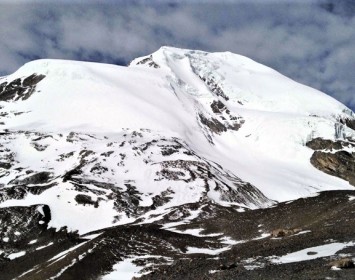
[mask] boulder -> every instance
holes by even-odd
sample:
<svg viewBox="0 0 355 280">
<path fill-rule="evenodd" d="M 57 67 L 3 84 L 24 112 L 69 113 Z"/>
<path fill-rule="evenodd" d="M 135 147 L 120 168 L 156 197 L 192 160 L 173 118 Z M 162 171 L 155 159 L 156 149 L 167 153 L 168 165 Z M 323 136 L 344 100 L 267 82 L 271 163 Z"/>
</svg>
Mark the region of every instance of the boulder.
<svg viewBox="0 0 355 280">
<path fill-rule="evenodd" d="M 283 237 L 292 235 L 298 233 L 302 231 L 302 229 L 298 228 L 292 229 L 288 229 L 278 228 L 280 229 L 276 229 L 271 232 L 271 236 L 274 237 Z"/>
<path fill-rule="evenodd" d="M 354 268 L 355 266 L 353 260 L 349 258 L 341 258 L 343 259 L 336 260 L 328 264 L 333 267 L 334 266 L 338 268 L 343 268 L 341 269 L 348 268 Z"/>
<path fill-rule="evenodd" d="M 75 199 L 78 204 L 83 204 L 85 206 L 86 204 L 93 205 L 95 204 L 95 200 L 94 202 L 91 197 L 87 195 L 83 194 L 80 194 L 76 195 Z"/>
</svg>

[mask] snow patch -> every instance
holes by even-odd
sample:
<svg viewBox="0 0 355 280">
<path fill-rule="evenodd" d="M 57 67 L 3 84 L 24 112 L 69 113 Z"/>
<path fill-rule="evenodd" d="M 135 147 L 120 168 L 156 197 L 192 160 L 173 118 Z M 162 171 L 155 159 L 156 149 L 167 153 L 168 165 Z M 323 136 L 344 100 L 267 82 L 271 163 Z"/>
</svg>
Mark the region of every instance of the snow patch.
<svg viewBox="0 0 355 280">
<path fill-rule="evenodd" d="M 53 245 L 55 243 L 51 242 L 46 245 L 42 246 L 41 246 L 35 249 L 36 250 L 40 250 L 49 246 Z"/>
<path fill-rule="evenodd" d="M 309 233 L 312 231 L 310 230 L 303 230 L 305 231 L 301 231 L 296 234 L 292 235 L 295 236 L 304 234 Z"/>
<path fill-rule="evenodd" d="M 314 247 L 307 248 L 302 250 L 287 254 L 283 256 L 272 259 L 271 262 L 277 264 L 297 262 L 315 259 L 318 258 L 331 256 L 335 254 L 339 251 L 347 247 L 355 245 L 355 242 L 349 242 L 347 243 L 332 243 Z M 310 255 L 309 252 L 313 252 Z"/>
<path fill-rule="evenodd" d="M 217 255 L 221 253 L 230 249 L 230 247 L 226 247 L 217 249 L 203 248 L 191 247 L 187 247 L 186 255 L 187 254 L 204 254 L 213 255 Z"/>
<path fill-rule="evenodd" d="M 99 279 L 106 280 L 118 280 L 116 279 L 125 280 L 130 280 L 134 277 L 139 277 L 147 273 L 143 273 L 139 272 L 144 268 L 134 264 L 133 261 L 137 259 L 158 258 L 163 258 L 170 262 L 173 261 L 170 259 L 162 256 L 152 255 L 147 255 L 145 256 L 140 256 L 132 258 L 128 258 L 118 263 L 113 266 L 113 271 L 108 274 L 103 276 Z M 146 267 L 151 265 L 148 264 Z"/>
<path fill-rule="evenodd" d="M 187 234 L 199 237 L 214 237 L 218 236 L 223 235 L 223 233 L 219 233 L 205 234 L 201 234 L 202 230 L 203 231 L 205 230 L 201 228 L 197 229 L 193 229 L 179 230 L 175 228 L 167 228 L 167 230 L 178 233 L 183 234 Z"/>
<path fill-rule="evenodd" d="M 9 258 L 11 260 L 24 256 L 26 253 L 26 251 L 19 251 L 21 252 L 13 253 L 10 254 L 6 257 Z"/>
<path fill-rule="evenodd" d="M 251 240 L 258 240 L 266 238 L 272 235 L 269 233 L 263 233 L 258 237 L 256 237 Z"/>
<path fill-rule="evenodd" d="M 220 240 L 222 244 L 233 245 L 245 243 L 248 241 L 246 240 L 234 240 L 230 237 L 229 236 L 225 236 L 219 239 Z"/>
</svg>

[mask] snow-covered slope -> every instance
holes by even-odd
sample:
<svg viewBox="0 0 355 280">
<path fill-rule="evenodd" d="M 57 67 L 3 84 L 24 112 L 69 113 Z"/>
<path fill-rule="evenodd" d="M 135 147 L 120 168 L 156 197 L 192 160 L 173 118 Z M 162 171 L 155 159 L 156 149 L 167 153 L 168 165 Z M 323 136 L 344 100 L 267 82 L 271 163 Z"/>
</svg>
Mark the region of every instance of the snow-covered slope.
<svg viewBox="0 0 355 280">
<path fill-rule="evenodd" d="M 278 201 L 285 201 L 311 195 L 323 190 L 340 189 L 354 189 L 347 181 L 325 174 L 311 165 L 310 161 L 313 151 L 305 145 L 310 140 L 318 137 L 346 142 L 355 137 L 355 132 L 348 124 L 354 121 L 354 112 L 325 94 L 295 82 L 275 71 L 242 56 L 230 53 L 212 53 L 163 47 L 151 55 L 136 59 L 127 67 L 94 63 L 57 60 L 39 60 L 28 63 L 13 74 L 0 79 L 1 149 L 1 166 L 0 170 L 1 202 L 0 207 L 48 204 L 53 215 L 49 225 L 58 228 L 64 226 L 82 233 L 109 226 L 136 221 L 147 222 L 160 219 L 174 207 L 188 203 L 203 203 L 212 201 L 223 206 L 235 205 L 248 208 L 267 207 Z M 24 190 L 15 195 L 8 190 L 20 188 Z M 90 212 L 90 221 L 82 218 Z"/>
</svg>

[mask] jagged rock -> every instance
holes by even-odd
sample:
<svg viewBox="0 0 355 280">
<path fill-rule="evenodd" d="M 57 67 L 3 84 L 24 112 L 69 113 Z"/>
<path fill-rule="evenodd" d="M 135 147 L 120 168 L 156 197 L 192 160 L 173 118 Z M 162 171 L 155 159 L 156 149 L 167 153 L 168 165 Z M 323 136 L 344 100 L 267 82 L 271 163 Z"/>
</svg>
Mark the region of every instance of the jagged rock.
<svg viewBox="0 0 355 280">
<path fill-rule="evenodd" d="M 333 153 L 329 153 L 317 151 L 312 154 L 311 161 L 312 165 L 318 169 L 330 175 L 336 176 L 343 179 L 348 181 L 351 185 L 355 186 L 355 153 L 350 153 L 346 151 L 340 151 Z"/>
<path fill-rule="evenodd" d="M 214 79 L 213 77 L 209 76 L 199 75 L 200 79 L 205 82 L 206 86 L 216 95 L 223 98 L 227 101 L 229 100 L 229 98 L 224 92 L 220 86 Z"/>
<path fill-rule="evenodd" d="M 21 78 L 16 79 L 10 82 L 5 82 L 0 85 L 0 101 L 8 101 L 25 100 L 29 98 L 33 93 L 37 84 L 44 78 L 45 78 L 45 75 L 37 74 L 34 73 L 26 78 L 21 82 Z"/>
<path fill-rule="evenodd" d="M 328 174 L 347 180 L 350 184 L 355 185 L 355 154 L 341 149 L 348 148 L 354 148 L 355 146 L 351 139 L 348 139 L 349 142 L 339 140 L 335 141 L 319 138 L 315 138 L 310 141 L 306 143 L 306 146 L 314 150 L 315 150 L 310 160 L 313 166 L 322 171 Z M 323 150 L 339 150 L 334 153 L 332 152 L 326 152 Z"/>
<path fill-rule="evenodd" d="M 58 184 L 54 182 L 49 184 L 45 186 L 32 186 L 30 187 L 22 185 L 17 185 L 9 187 L 9 186 L 5 187 L 1 187 L 0 192 L 0 202 L 2 202 L 9 199 L 22 199 L 29 193 L 36 195 L 40 194 L 44 191 L 52 187 L 57 185 Z"/>
<path fill-rule="evenodd" d="M 340 119 L 340 122 L 353 130 L 355 130 L 355 119 L 345 118 L 347 119 Z"/>
<path fill-rule="evenodd" d="M 223 132 L 227 131 L 227 128 L 220 122 L 217 119 L 213 118 L 209 119 L 204 116 L 205 115 L 199 114 L 199 116 L 201 123 L 209 128 L 213 133 L 220 134 Z"/>
<path fill-rule="evenodd" d="M 211 105 L 211 108 L 213 112 L 217 114 L 221 114 L 225 109 L 226 111 L 226 107 L 219 99 L 218 101 L 214 100 Z"/>
<path fill-rule="evenodd" d="M 333 150 L 331 149 L 339 150 L 343 148 L 347 143 L 343 141 L 334 141 L 326 139 L 319 138 L 315 138 L 310 141 L 306 143 L 306 146 L 314 150 Z"/>
<path fill-rule="evenodd" d="M 24 79 L 22 83 L 23 85 L 23 86 L 27 87 L 29 86 L 33 86 L 37 84 L 43 79 L 45 78 L 45 75 L 37 74 L 33 74 Z"/>
<path fill-rule="evenodd" d="M 148 56 L 150 57 L 145 58 L 135 64 L 140 65 L 146 64 L 150 67 L 156 68 L 160 68 L 160 67 L 157 63 L 153 61 L 152 55 Z"/>
</svg>

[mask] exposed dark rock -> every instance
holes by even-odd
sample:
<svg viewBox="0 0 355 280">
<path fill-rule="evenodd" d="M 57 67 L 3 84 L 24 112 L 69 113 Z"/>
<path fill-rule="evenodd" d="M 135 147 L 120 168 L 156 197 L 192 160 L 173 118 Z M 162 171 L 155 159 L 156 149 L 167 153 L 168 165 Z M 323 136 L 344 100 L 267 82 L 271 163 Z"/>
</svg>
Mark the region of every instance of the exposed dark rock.
<svg viewBox="0 0 355 280">
<path fill-rule="evenodd" d="M 10 169 L 11 168 L 11 164 L 8 162 L 0 162 L 0 168 L 6 169 Z"/>
<path fill-rule="evenodd" d="M 19 78 L 17 79 L 16 79 L 9 83 L 8 86 L 10 88 L 15 88 L 21 85 L 21 79 Z"/>
<path fill-rule="evenodd" d="M 51 219 L 50 208 L 46 205 L 34 205 L 27 207 L 16 207 L 0 208 L 0 268 L 1 274 L 0 278 L 3 280 L 18 279 L 47 279 L 47 277 L 40 277 L 34 276 L 30 277 L 24 276 L 18 277 L 23 273 L 32 269 L 41 263 L 44 263 L 61 252 L 70 248 L 77 244 L 79 240 L 78 235 L 63 228 L 59 229 L 48 228 L 48 223 Z M 26 252 L 26 254 L 10 261 L 8 257 L 11 253 Z M 3 238 L 8 238 L 7 242 L 2 242 Z"/>
<path fill-rule="evenodd" d="M 137 191 L 137 189 L 134 185 L 127 183 L 125 184 L 126 188 L 126 193 L 125 191 L 126 198 L 125 200 L 132 204 L 136 207 L 139 205 L 140 197 L 141 193 Z"/>
<path fill-rule="evenodd" d="M 341 124 L 342 123 L 344 125 L 345 125 L 353 130 L 355 130 L 355 119 L 345 118 L 346 119 L 341 119 L 339 120 Z"/>
<path fill-rule="evenodd" d="M 227 101 L 229 100 L 229 97 L 226 95 L 225 94 L 222 89 L 214 79 L 213 77 L 207 76 L 200 76 L 199 74 L 200 79 L 204 81 L 207 86 L 210 90 L 212 92 L 216 95 L 220 97 L 221 97 Z"/>
<path fill-rule="evenodd" d="M 79 204 L 83 204 L 85 206 L 86 204 L 93 205 L 95 204 L 95 200 L 94 202 L 91 197 L 87 195 L 83 194 L 77 194 L 75 198 L 75 201 Z"/>
<path fill-rule="evenodd" d="M 231 125 L 228 126 L 228 130 L 229 129 L 237 131 L 241 128 L 243 122 L 244 124 L 244 121 L 243 121 L 240 123 L 238 123 L 236 122 Z"/>
<path fill-rule="evenodd" d="M 37 143 L 32 143 L 32 146 L 38 151 L 43 151 L 49 146 L 45 145 L 41 145 Z"/>
<path fill-rule="evenodd" d="M 74 154 L 74 152 L 68 152 L 70 153 L 61 154 L 59 155 L 59 159 L 56 161 L 63 161 L 68 158 L 72 157 Z"/>
<path fill-rule="evenodd" d="M 179 151 L 179 150 L 172 148 L 168 147 L 162 150 L 162 155 L 164 156 L 168 156 L 173 154 Z"/>
<path fill-rule="evenodd" d="M 331 270 L 325 265 L 329 262 L 328 257 L 320 257 L 314 260 L 303 261 L 281 264 L 269 264 L 269 256 L 281 256 L 301 250 L 326 244 L 330 242 L 347 242 L 353 239 L 353 228 L 354 223 L 352 219 L 353 204 L 348 201 L 347 195 L 354 194 L 354 191 L 334 191 L 322 193 L 316 197 L 301 199 L 292 202 L 278 204 L 275 208 L 261 209 L 239 213 L 233 211 L 227 212 L 227 209 L 209 207 L 214 214 L 208 218 L 202 212 L 197 219 L 185 228 L 204 228 L 209 230 L 202 233 L 224 232 L 229 234 L 235 240 L 245 240 L 245 242 L 236 245 L 230 250 L 216 256 L 194 257 L 187 255 L 168 266 L 164 265 L 157 267 L 154 272 L 140 277 L 144 279 L 187 279 L 191 280 L 233 279 L 263 280 L 284 279 L 324 279 L 328 277 L 351 280 L 354 275 L 352 270 L 344 270 L 340 272 Z M 268 238 L 251 240 L 247 236 L 260 236 L 260 229 L 271 232 L 271 227 L 279 226 L 286 223 L 288 228 L 297 228 L 301 225 L 307 225 L 308 233 L 295 235 L 291 235 L 287 238 L 273 239 Z M 337 254 L 346 253 L 355 257 L 355 246 L 351 246 L 346 252 L 337 252 Z"/>
<path fill-rule="evenodd" d="M 42 184 L 50 182 L 52 178 L 52 173 L 50 172 L 42 171 L 44 172 L 39 172 L 29 176 L 22 179 L 16 179 L 10 182 L 12 184 L 20 185 L 37 184 Z"/>
<path fill-rule="evenodd" d="M 32 139 L 33 142 L 39 141 L 45 139 L 49 138 L 53 139 L 53 136 L 51 135 L 43 134 L 36 132 L 30 133 L 24 132 L 28 135 L 37 135 L 38 137 Z"/>
<path fill-rule="evenodd" d="M 63 176 L 63 182 L 65 182 L 69 180 L 73 180 L 73 176 L 82 174 L 82 172 L 80 168 L 81 168 L 81 166 L 77 166 L 79 167 L 76 167 L 66 172 Z"/>
<path fill-rule="evenodd" d="M 156 68 L 160 68 L 160 67 L 157 63 L 153 61 L 153 58 L 151 54 L 149 57 L 145 58 L 138 62 L 137 61 L 137 65 L 142 65 L 146 64 L 150 67 Z"/>
<path fill-rule="evenodd" d="M 219 100 L 214 100 L 211 105 L 211 108 L 213 112 L 217 114 L 221 114 L 225 109 L 226 111 L 226 106 Z"/>
<path fill-rule="evenodd" d="M 220 122 L 217 119 L 213 118 L 209 119 L 204 116 L 205 115 L 199 114 L 199 116 L 201 123 L 209 128 L 213 133 L 220 134 L 223 132 L 227 131 L 227 128 Z"/>
<path fill-rule="evenodd" d="M 208 181 L 213 181 L 212 185 L 214 185 L 213 191 L 217 192 L 223 202 L 224 201 L 245 204 L 247 205 L 252 204 L 262 205 L 264 203 L 272 203 L 272 201 L 266 198 L 257 188 L 233 175 L 226 172 L 220 167 L 216 167 L 202 161 L 184 160 L 173 160 L 171 161 L 167 161 L 161 162 L 162 170 L 156 174 L 159 176 L 157 181 L 165 180 L 170 181 L 172 180 L 177 181 L 181 181 L 186 183 L 193 182 L 199 179 L 205 182 L 204 185 L 207 194 L 210 190 L 210 185 Z"/>
<path fill-rule="evenodd" d="M 45 78 L 45 75 L 37 74 L 33 74 L 28 77 L 24 79 L 22 85 L 26 87 L 31 86 L 33 86 L 37 84 L 43 79 Z"/>
<path fill-rule="evenodd" d="M 100 165 L 101 164 L 97 163 L 91 168 L 90 172 L 96 174 L 100 174 L 104 173 L 108 171 L 108 168 Z"/>
<path fill-rule="evenodd" d="M 244 121 L 241 117 L 237 117 L 231 114 L 224 103 L 219 100 L 214 100 L 211 105 L 212 110 L 221 121 L 221 122 L 215 118 L 209 119 L 200 114 L 200 118 L 201 122 L 211 128 L 212 127 L 214 132 L 216 133 L 220 133 L 227 130 L 228 129 L 238 131 L 240 128 L 244 122 Z M 225 116 L 221 115 L 224 113 L 229 116 L 229 120 L 227 121 Z M 217 126 L 217 131 L 216 129 Z"/>
<path fill-rule="evenodd" d="M 236 268 L 237 266 L 238 265 L 234 262 L 229 262 L 231 263 L 225 263 L 227 264 L 224 263 L 220 265 L 220 269 L 222 270 L 226 270 Z"/>
<path fill-rule="evenodd" d="M 36 85 L 46 76 L 39 74 L 33 74 L 23 80 L 22 82 L 20 78 L 14 80 L 9 83 L 5 82 L 0 85 L 0 101 L 10 101 L 25 100 L 29 98 L 33 93 L 35 91 Z"/>
<path fill-rule="evenodd" d="M 27 244 L 26 239 L 31 238 L 37 238 L 38 233 L 46 229 L 47 225 L 51 218 L 49 207 L 46 205 L 35 205 L 28 207 L 22 207 L 0 208 L 0 248 L 6 251 L 18 250 L 22 247 L 26 247 Z M 4 239 L 8 239 L 6 243 L 2 242 Z M 0 268 L 2 263 L 0 259 Z"/>
<path fill-rule="evenodd" d="M 0 92 L 3 92 L 7 85 L 7 82 L 4 82 L 0 84 Z"/>
<path fill-rule="evenodd" d="M 107 157 L 111 157 L 109 156 L 115 152 L 113 151 L 107 151 L 109 152 L 105 152 L 101 154 L 102 156 Z"/>
<path fill-rule="evenodd" d="M 351 153 L 344 151 L 340 151 L 333 153 L 329 153 L 317 151 L 312 154 L 311 161 L 312 165 L 318 169 L 330 175 L 336 176 L 343 179 L 347 181 L 352 185 L 355 186 L 355 153 Z"/>
<path fill-rule="evenodd" d="M 351 143 L 339 140 L 335 141 L 330 140 L 326 139 L 319 138 L 315 138 L 310 141 L 306 143 L 306 146 L 314 150 L 330 150 L 334 149 L 335 150 L 339 150 L 343 148 L 343 147 L 352 146 L 353 146 Z"/>
<path fill-rule="evenodd" d="M 207 229 L 206 233 L 221 232 L 235 240 L 239 240 L 260 235 L 258 224 L 263 230 L 270 231 L 272 226 L 286 224 L 295 229 L 300 224 L 309 224 L 309 233 L 276 240 L 271 239 L 249 240 L 243 243 L 234 245 L 231 249 L 216 256 L 205 254 L 186 254 L 186 247 L 217 249 L 222 248 L 218 241 L 221 237 L 199 237 L 188 234 L 181 234 L 166 230 L 155 224 L 134 224 L 117 226 L 86 234 L 102 233 L 92 240 L 79 238 L 77 234 L 67 232 L 64 228 L 58 231 L 47 229 L 47 225 L 38 223 L 46 218 L 40 212 L 46 213 L 44 206 L 18 207 L 0 209 L 0 227 L 11 226 L 12 230 L 2 229 L 12 241 L 0 243 L 0 250 L 5 251 L 5 256 L 13 252 L 26 251 L 26 256 L 10 261 L 6 258 L 0 258 L 0 267 L 2 280 L 13 279 L 28 271 L 26 275 L 17 279 L 49 279 L 61 273 L 59 279 L 97 279 L 111 271 L 114 265 L 131 256 L 141 256 L 133 264 L 145 267 L 143 271 L 150 274 L 143 275 L 140 279 L 186 279 L 190 280 L 221 279 L 268 279 L 323 279 L 340 275 L 340 279 L 353 279 L 353 270 L 345 269 L 339 272 L 331 270 L 325 265 L 329 262 L 328 258 L 317 258 L 316 260 L 274 265 L 269 265 L 269 257 L 275 255 L 279 256 L 306 248 L 321 245 L 332 238 L 342 243 L 353 239 L 353 230 L 354 222 L 352 218 L 353 205 L 346 197 L 355 193 L 347 191 L 323 192 L 319 196 L 296 200 L 291 203 L 282 203 L 273 208 L 261 209 L 239 213 L 232 207 L 228 208 L 212 204 L 208 204 L 201 208 L 201 204 L 197 203 L 191 207 L 177 206 L 174 215 L 188 217 L 191 210 L 200 209 L 200 215 L 185 226 Z M 355 257 L 354 245 L 346 253 Z M 69 249 L 67 253 L 54 260 L 51 258 Z M 52 245 L 36 251 L 38 247 L 48 244 L 53 241 Z M 21 234 L 17 238 L 14 232 L 21 228 Z M 353 267 L 345 262 L 339 268 Z M 28 243 L 34 239 L 39 240 L 33 245 Z M 13 211 L 9 216 L 4 211 Z M 42 207 L 42 211 L 36 211 L 37 207 Z M 255 266 L 250 271 L 247 266 Z M 73 248 L 81 243 L 79 247 Z"/>
<path fill-rule="evenodd" d="M 174 192 L 172 191 L 168 189 L 168 190 L 161 192 L 161 194 L 159 195 L 157 195 L 152 198 L 153 202 L 150 208 L 152 209 L 156 209 L 156 208 L 165 204 L 169 202 L 171 199 L 170 195 Z"/>
<path fill-rule="evenodd" d="M 43 204 L 42 209 L 44 216 L 42 214 L 42 220 L 46 226 L 50 221 L 51 219 L 51 213 L 50 209 L 48 205 L 44 205 Z"/>
<path fill-rule="evenodd" d="M 32 187 L 22 185 L 8 186 L 4 187 L 0 189 L 0 202 L 2 202 L 9 199 L 22 199 L 29 193 L 36 195 L 40 194 L 44 191 L 58 184 L 56 183 L 50 183 L 52 184 L 37 186 L 30 186 Z"/>
<path fill-rule="evenodd" d="M 355 153 L 350 153 L 342 149 L 346 148 L 351 148 L 355 147 L 354 142 L 350 139 L 347 141 L 343 141 L 339 140 L 335 141 L 319 138 L 316 138 L 306 143 L 306 147 L 307 146 L 315 151 L 312 156 L 310 160 L 313 166 L 322 171 L 326 173 L 343 179 L 349 181 L 349 183 L 355 186 Z M 324 152 L 328 150 L 331 151 L 338 150 L 335 152 Z"/>
</svg>

